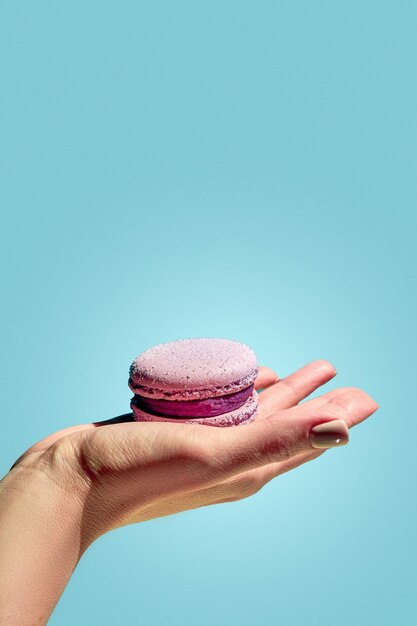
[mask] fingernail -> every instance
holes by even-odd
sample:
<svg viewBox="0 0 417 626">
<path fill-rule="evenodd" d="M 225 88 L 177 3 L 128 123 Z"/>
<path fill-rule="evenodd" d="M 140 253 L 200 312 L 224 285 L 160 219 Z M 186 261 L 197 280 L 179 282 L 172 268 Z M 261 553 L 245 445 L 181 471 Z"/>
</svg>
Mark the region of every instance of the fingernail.
<svg viewBox="0 0 417 626">
<path fill-rule="evenodd" d="M 342 420 L 334 420 L 317 425 L 310 430 L 309 437 L 312 448 L 325 449 L 348 444 L 349 438 L 349 432 L 346 423 Z"/>
</svg>

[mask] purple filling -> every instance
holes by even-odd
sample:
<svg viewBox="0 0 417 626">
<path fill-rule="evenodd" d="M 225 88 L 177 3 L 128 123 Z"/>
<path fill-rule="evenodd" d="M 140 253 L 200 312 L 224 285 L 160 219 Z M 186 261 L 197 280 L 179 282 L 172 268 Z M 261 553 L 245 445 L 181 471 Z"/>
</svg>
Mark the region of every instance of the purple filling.
<svg viewBox="0 0 417 626">
<path fill-rule="evenodd" d="M 237 409 L 243 405 L 253 392 L 254 384 L 240 391 L 222 396 L 191 401 L 156 399 L 135 395 L 132 401 L 139 409 L 156 416 L 185 418 L 200 417 L 211 417 L 232 411 Z"/>
</svg>

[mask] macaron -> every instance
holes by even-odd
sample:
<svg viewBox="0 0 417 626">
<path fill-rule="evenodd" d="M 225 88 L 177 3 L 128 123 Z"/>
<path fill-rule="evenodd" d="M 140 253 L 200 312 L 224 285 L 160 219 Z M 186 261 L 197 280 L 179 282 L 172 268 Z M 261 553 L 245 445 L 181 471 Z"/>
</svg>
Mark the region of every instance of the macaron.
<svg viewBox="0 0 417 626">
<path fill-rule="evenodd" d="M 258 395 L 254 388 L 254 383 L 258 373 L 257 359 L 253 350 L 245 344 L 232 340 L 217 338 L 194 338 L 173 341 L 155 346 L 140 354 L 133 362 L 130 368 L 129 385 L 134 394 L 130 404 L 136 421 L 159 421 L 175 423 L 192 423 L 222 427 L 245 424 L 255 420 L 258 403 Z"/>
</svg>

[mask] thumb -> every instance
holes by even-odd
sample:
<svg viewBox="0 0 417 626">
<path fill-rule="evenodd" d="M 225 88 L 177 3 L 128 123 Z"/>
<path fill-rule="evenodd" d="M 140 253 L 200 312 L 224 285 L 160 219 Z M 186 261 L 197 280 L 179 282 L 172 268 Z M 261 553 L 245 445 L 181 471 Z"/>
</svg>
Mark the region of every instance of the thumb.
<svg viewBox="0 0 417 626">
<path fill-rule="evenodd" d="M 274 414 L 261 420 L 256 420 L 250 424 L 230 429 L 218 436 L 218 452 L 216 456 L 220 461 L 225 471 L 239 472 L 264 465 L 285 460 L 304 452 L 310 452 L 315 449 L 325 449 L 347 444 L 349 440 L 349 432 L 347 423 L 353 425 L 370 416 L 379 406 L 368 394 L 357 388 L 351 388 L 347 393 L 332 399 L 320 406 L 307 403 Z"/>
</svg>

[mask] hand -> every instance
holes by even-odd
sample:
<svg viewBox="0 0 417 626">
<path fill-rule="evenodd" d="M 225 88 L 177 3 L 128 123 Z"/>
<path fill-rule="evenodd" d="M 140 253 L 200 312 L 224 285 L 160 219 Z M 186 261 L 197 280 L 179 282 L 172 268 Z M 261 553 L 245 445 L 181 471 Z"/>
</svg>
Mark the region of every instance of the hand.
<svg viewBox="0 0 417 626">
<path fill-rule="evenodd" d="M 317 425 L 330 422 L 338 428 L 339 436 L 374 412 L 379 407 L 365 392 L 355 388 L 340 388 L 300 404 L 302 400 L 333 377 L 336 373 L 331 363 L 317 360 L 281 380 L 270 368 L 261 367 L 255 386 L 260 391 L 258 416 L 254 422 L 237 427 L 219 428 L 194 424 L 183 424 L 133 422 L 131 413 L 98 423 L 75 426 L 60 431 L 38 442 L 20 457 L 0 484 L 0 623 L 5 626 L 45 624 L 82 554 L 98 536 L 116 527 L 206 505 L 237 500 L 253 494 L 273 478 L 323 454 L 324 449 L 317 449 L 311 444 L 330 447 L 339 443 L 310 436 Z"/>
<path fill-rule="evenodd" d="M 255 386 L 260 391 L 258 415 L 254 423 L 226 429 L 189 424 L 151 423 L 133 422 L 131 413 L 103 422 L 72 427 L 51 435 L 28 450 L 18 462 L 21 468 L 40 463 L 54 483 L 72 484 L 75 496 L 82 501 L 84 507 L 81 552 L 99 535 L 116 527 L 215 503 L 235 501 L 252 495 L 273 478 L 321 455 L 325 450 L 312 448 L 308 432 L 317 424 L 334 420 L 343 420 L 349 429 L 373 413 L 379 407 L 366 393 L 356 388 L 340 388 L 303 403 L 298 403 L 337 374 L 330 363 L 320 360 L 310 364 L 281 380 L 271 369 L 261 366 Z"/>
</svg>

